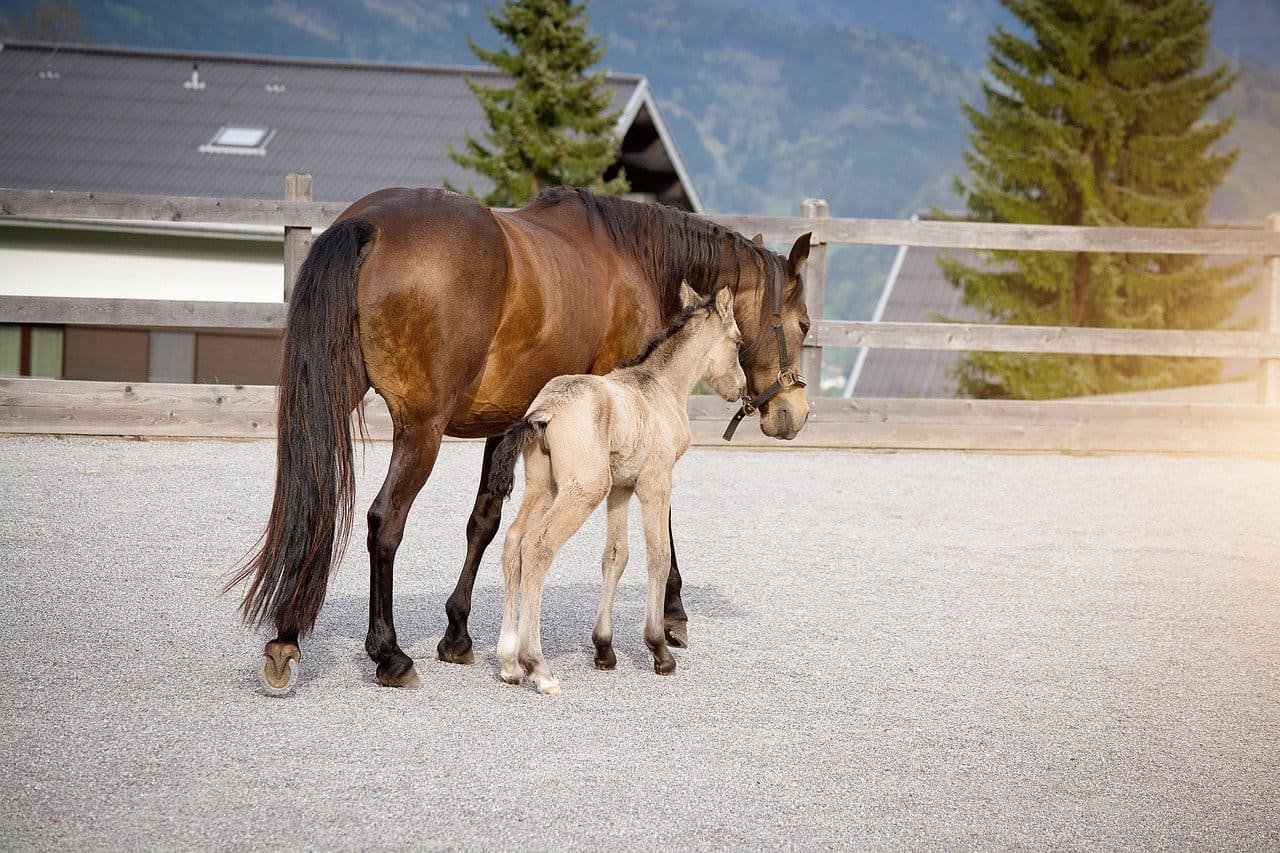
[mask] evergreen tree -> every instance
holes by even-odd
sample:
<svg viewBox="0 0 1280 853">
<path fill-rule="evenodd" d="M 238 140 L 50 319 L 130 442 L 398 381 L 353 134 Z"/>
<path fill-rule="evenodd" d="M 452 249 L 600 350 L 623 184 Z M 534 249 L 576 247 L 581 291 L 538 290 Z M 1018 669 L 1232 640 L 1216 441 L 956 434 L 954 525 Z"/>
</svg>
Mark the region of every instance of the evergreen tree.
<svg viewBox="0 0 1280 853">
<path fill-rule="evenodd" d="M 469 41 L 474 54 L 509 77 L 511 85 L 486 86 L 467 79 L 491 126 L 482 143 L 468 136 L 463 153 L 450 149 L 453 161 L 490 179 L 495 188 L 485 196 L 471 194 L 490 206 L 518 206 L 535 197 L 542 188 L 557 185 L 582 186 L 599 193 L 618 194 L 630 188 L 623 172 L 606 181 L 603 175 L 616 158 L 620 143 L 613 130 L 619 114 L 606 112 L 613 94 L 602 73 L 586 73 L 604 55 L 597 38 L 587 36 L 584 6 L 572 0 L 506 0 L 497 11 L 488 13 L 489 21 L 515 49 L 488 51 Z"/>
<path fill-rule="evenodd" d="M 1028 41 L 1000 27 L 990 38 L 989 79 L 982 85 L 986 111 L 965 104 L 971 149 L 963 155 L 968 174 L 955 183 L 972 217 L 985 221 L 1061 225 L 1194 227 L 1204 224 L 1205 206 L 1239 152 L 1214 152 L 1233 120 L 1206 121 L 1206 108 L 1233 84 L 1236 76 L 1222 65 L 1204 71 L 1212 6 L 1205 0 L 1000 0 L 1031 34 Z M 1214 328 L 1227 320 L 1247 286 L 1230 284 L 1243 267 L 1210 266 L 1197 256 L 991 251 L 979 253 L 985 264 L 974 268 L 947 257 L 941 263 L 949 282 L 963 290 L 964 300 L 1001 323 L 1132 328 Z M 972 353 L 963 360 L 958 372 L 962 393 L 980 397 L 1037 398 L 1122 391 L 1213 381 L 1221 365 L 1212 359 Z"/>
</svg>

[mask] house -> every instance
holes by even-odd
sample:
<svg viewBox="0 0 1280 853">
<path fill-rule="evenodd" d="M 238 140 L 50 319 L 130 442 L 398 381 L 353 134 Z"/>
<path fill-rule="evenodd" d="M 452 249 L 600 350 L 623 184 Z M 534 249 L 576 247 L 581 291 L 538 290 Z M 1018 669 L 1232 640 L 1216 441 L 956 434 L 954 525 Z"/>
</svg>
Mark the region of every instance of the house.
<svg viewBox="0 0 1280 853">
<path fill-rule="evenodd" d="M 488 124 L 465 80 L 501 81 L 497 72 L 482 68 L 348 62 L 11 42 L 0 45 L 0 188 L 280 199 L 288 172 L 310 172 L 316 200 L 348 202 L 381 187 L 452 185 L 487 190 L 486 180 L 455 165 L 447 153 L 470 135 L 481 138 Z M 279 302 L 282 298 L 282 228 L 184 223 L 143 223 L 8 219 L 0 221 L 0 294 L 160 299 Z M 273 383 L 279 359 L 279 335 L 209 330 L 160 331 L 98 327 L 28 327 L 0 324 L 0 375 L 38 375 L 82 379 Z M 622 151 L 612 171 L 625 167 L 635 196 L 700 212 L 704 209 L 644 77 L 610 74 Z"/>
<path fill-rule="evenodd" d="M 992 322 L 981 312 L 964 304 L 961 292 L 944 278 L 938 263 L 945 254 L 974 267 L 984 263 L 975 252 L 964 250 L 900 246 L 871 318 L 875 322 L 928 322 L 951 321 L 967 323 Z M 961 396 L 955 372 L 964 353 L 950 350 L 901 350 L 860 348 L 845 383 L 843 397 L 926 398 L 953 398 Z M 1251 399 L 1257 395 L 1252 382 L 1241 383 L 1239 379 L 1257 369 L 1257 360 L 1230 359 L 1223 362 L 1222 377 L 1236 381 L 1229 387 L 1225 384 L 1189 389 L 1168 389 L 1119 395 L 1134 400 L 1235 402 L 1243 396 Z M 1269 293 L 1262 276 L 1256 275 L 1259 285 L 1246 294 L 1237 307 L 1234 322 L 1246 328 L 1261 328 Z M 1258 227 L 1258 223 L 1230 223 L 1235 226 Z M 926 219 L 930 215 L 922 213 L 913 218 Z"/>
</svg>

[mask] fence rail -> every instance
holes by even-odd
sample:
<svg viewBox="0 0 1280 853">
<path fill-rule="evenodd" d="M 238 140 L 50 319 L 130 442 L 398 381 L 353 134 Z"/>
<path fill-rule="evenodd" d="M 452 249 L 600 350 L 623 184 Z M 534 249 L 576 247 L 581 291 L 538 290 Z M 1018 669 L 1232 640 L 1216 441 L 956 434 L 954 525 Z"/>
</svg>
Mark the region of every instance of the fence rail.
<svg viewBox="0 0 1280 853">
<path fill-rule="evenodd" d="M 1263 359 L 1262 405 L 1131 403 L 1063 400 L 1045 401 L 814 399 L 814 416 L 793 446 L 925 447 L 1003 450 L 1158 451 L 1280 453 L 1280 362 L 1280 219 L 1271 217 L 1267 228 L 1197 229 L 1089 228 L 936 221 L 928 222 L 827 217 L 825 202 L 808 200 L 800 217 L 712 216 L 708 218 L 747 234 L 761 233 L 770 242 L 788 241 L 809 230 L 815 235 L 808 280 L 814 326 L 806 353 L 806 372 L 820 377 L 821 347 L 842 347 L 1241 358 Z M 950 248 L 1256 256 L 1271 257 L 1270 332 L 1141 330 L 930 323 L 845 322 L 821 320 L 821 301 L 825 283 L 825 247 L 829 242 Z M 257 436 L 274 434 L 274 390 L 268 387 L 76 382 L 56 380 L 0 379 L 0 431 L 203 436 Z M 310 179 L 292 174 L 286 183 L 288 200 L 252 200 L 0 189 L 0 220 L 28 218 L 220 223 L 283 227 L 286 234 L 284 294 L 305 252 L 310 228 L 326 228 L 346 205 L 310 200 Z M 0 296 L 0 320 L 19 323 L 156 328 L 270 330 L 284 327 L 285 304 Z M 715 443 L 729 407 L 716 398 L 696 398 L 690 406 L 697 441 Z M 379 400 L 368 403 L 375 438 L 390 429 Z M 736 444 L 779 446 L 753 431 L 742 430 Z"/>
<path fill-rule="evenodd" d="M 740 215 L 711 215 L 707 218 L 749 235 L 759 232 L 770 242 L 790 241 L 809 230 L 817 243 L 846 243 L 964 249 L 996 249 L 1042 251 L 1226 255 L 1247 256 L 1280 255 L 1280 234 L 1266 229 L 1219 228 L 1183 229 L 1033 225 L 955 221 L 893 220 L 815 216 L 791 217 Z M 326 228 L 347 205 L 343 203 L 306 201 L 157 196 L 129 194 L 0 189 L 0 217 L 97 219 L 157 222 L 200 222 L 266 226 Z"/>
</svg>

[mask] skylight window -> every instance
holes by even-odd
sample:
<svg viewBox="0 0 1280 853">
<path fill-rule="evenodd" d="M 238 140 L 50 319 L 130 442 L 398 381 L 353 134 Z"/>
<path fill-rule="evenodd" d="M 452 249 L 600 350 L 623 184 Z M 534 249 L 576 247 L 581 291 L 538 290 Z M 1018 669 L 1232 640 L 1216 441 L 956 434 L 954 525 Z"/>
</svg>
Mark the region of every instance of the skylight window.
<svg viewBox="0 0 1280 853">
<path fill-rule="evenodd" d="M 222 126 L 209 142 L 198 148 L 203 153 L 220 153 L 245 154 L 263 156 L 267 144 L 274 135 L 274 129 L 257 126 Z"/>
</svg>

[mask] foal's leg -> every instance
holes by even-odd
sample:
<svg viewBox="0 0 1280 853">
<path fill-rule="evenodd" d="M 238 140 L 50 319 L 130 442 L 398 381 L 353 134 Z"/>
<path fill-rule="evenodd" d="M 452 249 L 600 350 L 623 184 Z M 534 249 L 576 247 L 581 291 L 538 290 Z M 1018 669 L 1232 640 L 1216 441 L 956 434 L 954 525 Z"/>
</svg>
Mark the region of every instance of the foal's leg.
<svg viewBox="0 0 1280 853">
<path fill-rule="evenodd" d="M 596 624 L 591 637 L 596 648 L 595 665 L 599 670 L 613 670 L 616 665 L 616 657 L 612 645 L 613 633 L 611 624 L 613 607 L 617 586 L 628 560 L 627 517 L 632 488 L 619 486 L 612 489 L 608 497 L 607 512 L 607 537 L 602 562 L 603 587 Z"/>
<path fill-rule="evenodd" d="M 467 625 L 471 608 L 473 588 L 479 566 L 486 550 L 500 526 L 504 499 L 490 491 L 488 483 L 493 452 L 502 438 L 490 437 L 485 444 L 479 488 L 467 527 L 467 551 L 463 566 L 455 588 L 445 604 L 448 626 L 437 647 L 438 658 L 443 661 L 468 665 L 473 662 L 472 642 Z"/>
<path fill-rule="evenodd" d="M 671 478 L 669 470 L 642 477 L 637 484 L 637 494 L 642 504 L 649 580 L 647 594 L 644 633 L 645 641 L 653 655 L 655 672 L 664 675 L 673 673 L 677 664 L 669 651 L 663 625 L 663 600 L 671 564 L 671 554 L 669 532 L 669 510 L 671 487 Z"/>
<path fill-rule="evenodd" d="M 549 670 L 542 651 L 540 637 L 540 621 L 542 589 L 554 557 L 563 545 L 581 526 L 610 488 L 607 482 L 597 485 L 559 481 L 555 498 L 538 525 L 531 525 L 526 532 L 521 549 L 519 635 L 519 662 L 540 693 L 557 696 L 561 691 L 558 682 Z"/>
<path fill-rule="evenodd" d="M 434 422 L 426 418 L 405 423 L 406 417 L 396 417 L 392 454 L 387 478 L 368 512 L 368 546 L 370 557 L 370 617 L 365 649 L 377 666 L 377 681 L 384 686 L 417 687 L 420 681 L 411 659 L 398 647 L 392 614 L 394 558 L 403 535 L 405 520 L 415 498 L 431 472 L 439 449 L 443 432 L 443 421 Z"/>
<path fill-rule="evenodd" d="M 506 535 L 502 556 L 502 565 L 504 584 L 504 614 L 497 649 L 501 667 L 501 678 L 509 684 L 520 684 L 524 675 L 518 659 L 520 648 L 517 617 L 517 606 L 521 575 L 521 552 L 524 539 L 532 524 L 536 529 L 543 524 L 543 518 L 552 501 L 554 487 L 550 478 L 550 468 L 545 456 L 534 452 L 526 461 L 526 486 L 522 504 Z"/>
<path fill-rule="evenodd" d="M 672 646 L 679 648 L 688 647 L 687 615 L 683 606 L 681 594 L 682 580 L 678 565 L 671 522 L 671 514 L 669 510 L 668 515 L 668 538 L 671 556 L 670 567 L 665 589 L 664 626 L 667 641 Z"/>
</svg>

